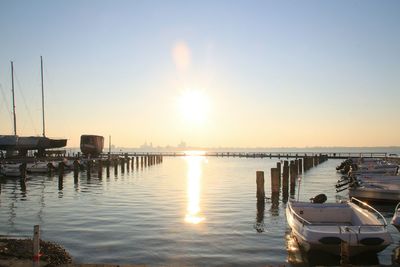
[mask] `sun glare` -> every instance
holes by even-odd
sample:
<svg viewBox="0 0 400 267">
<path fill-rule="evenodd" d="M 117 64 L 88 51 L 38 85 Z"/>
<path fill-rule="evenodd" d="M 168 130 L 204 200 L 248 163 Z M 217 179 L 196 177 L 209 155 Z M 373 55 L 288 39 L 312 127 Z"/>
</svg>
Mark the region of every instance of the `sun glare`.
<svg viewBox="0 0 400 267">
<path fill-rule="evenodd" d="M 186 156 L 185 158 L 187 162 L 188 166 L 187 181 L 187 196 L 188 200 L 187 207 L 187 212 L 185 217 L 185 221 L 192 224 L 198 224 L 202 222 L 205 218 L 201 214 L 200 203 L 201 187 L 202 167 L 202 163 L 205 157 L 199 156 Z"/>
<path fill-rule="evenodd" d="M 186 90 L 181 93 L 179 100 L 179 104 L 180 112 L 185 122 L 196 123 L 198 124 L 206 121 L 209 110 L 209 99 L 203 91 L 197 90 Z"/>
</svg>

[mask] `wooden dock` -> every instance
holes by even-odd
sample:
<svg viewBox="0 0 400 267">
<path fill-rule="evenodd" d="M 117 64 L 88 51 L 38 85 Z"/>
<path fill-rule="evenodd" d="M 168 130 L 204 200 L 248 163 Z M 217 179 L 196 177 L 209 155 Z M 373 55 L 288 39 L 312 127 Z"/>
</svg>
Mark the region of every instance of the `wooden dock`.
<svg viewBox="0 0 400 267">
<path fill-rule="evenodd" d="M 365 152 L 361 153 L 347 152 L 304 152 L 207 152 L 207 151 L 200 155 L 215 157 L 228 157 L 251 158 L 278 158 L 287 159 L 291 158 L 294 159 L 299 158 L 319 156 L 323 156 L 329 159 L 336 159 L 359 158 L 383 158 L 381 159 L 391 158 L 388 153 L 382 152 L 379 153 L 375 152 Z M 111 157 L 129 157 L 138 156 L 142 157 L 154 155 L 164 156 L 168 157 L 183 156 L 191 155 L 190 152 L 182 151 L 176 152 L 139 152 L 117 153 L 111 153 Z M 108 153 L 104 153 L 100 156 L 103 158 L 107 158 L 109 155 Z"/>
</svg>

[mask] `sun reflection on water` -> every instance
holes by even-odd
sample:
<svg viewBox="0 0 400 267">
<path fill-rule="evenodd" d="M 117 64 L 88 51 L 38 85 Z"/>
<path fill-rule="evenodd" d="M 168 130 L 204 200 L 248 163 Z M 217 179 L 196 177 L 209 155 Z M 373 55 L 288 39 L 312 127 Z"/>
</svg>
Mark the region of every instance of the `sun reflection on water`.
<svg viewBox="0 0 400 267">
<path fill-rule="evenodd" d="M 186 160 L 188 169 L 187 174 L 187 210 L 185 218 L 185 222 L 194 224 L 198 224 L 202 222 L 205 218 L 200 214 L 201 209 L 200 208 L 200 201 L 201 185 L 200 185 L 202 174 L 202 164 L 205 159 L 204 156 L 194 155 L 186 156 L 185 159 Z"/>
</svg>

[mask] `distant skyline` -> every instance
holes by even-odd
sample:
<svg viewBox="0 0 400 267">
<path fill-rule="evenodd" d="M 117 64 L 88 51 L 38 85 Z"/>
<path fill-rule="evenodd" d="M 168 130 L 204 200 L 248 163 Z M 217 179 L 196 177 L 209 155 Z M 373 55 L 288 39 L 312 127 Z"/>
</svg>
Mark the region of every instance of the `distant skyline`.
<svg viewBox="0 0 400 267">
<path fill-rule="evenodd" d="M 80 134 L 96 134 L 104 136 L 108 147 L 108 136 L 112 135 L 112 144 L 118 147 L 139 147 L 146 141 L 158 146 L 176 145 L 183 140 L 192 147 L 317 147 L 400 146 L 400 1 L 394 1 L 177 1 L 49 1 L 4 1 L 0 1 L 0 134 L 12 134 L 10 61 L 14 61 L 17 116 L 17 131 L 19 135 L 41 135 L 40 55 L 44 60 L 44 78 L 47 136 L 68 138 L 68 147 L 79 147 Z"/>
</svg>

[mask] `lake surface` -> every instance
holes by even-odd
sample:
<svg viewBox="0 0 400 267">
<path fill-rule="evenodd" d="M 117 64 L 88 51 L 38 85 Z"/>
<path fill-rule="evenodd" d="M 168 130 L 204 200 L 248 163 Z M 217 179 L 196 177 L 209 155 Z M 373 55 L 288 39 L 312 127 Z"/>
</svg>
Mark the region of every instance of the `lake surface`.
<svg viewBox="0 0 400 267">
<path fill-rule="evenodd" d="M 32 236 L 34 224 L 40 224 L 42 238 L 62 245 L 70 252 L 77 263 L 128 263 L 158 265 L 233 266 L 294 265 L 298 266 L 311 264 L 334 265 L 339 263 L 338 259 L 323 255 L 306 257 L 300 253 L 290 236 L 285 216 L 285 205 L 281 196 L 278 204 L 267 199 L 264 214 L 257 213 L 256 196 L 256 171 L 265 171 L 266 195 L 270 196 L 270 169 L 275 166 L 279 159 L 259 158 L 223 158 L 196 156 L 165 157 L 162 164 L 131 170 L 122 174 L 115 175 L 112 167 L 108 178 L 105 169 L 101 178 L 94 172 L 89 179 L 85 172 L 80 173 L 79 180 L 75 184 L 72 172 L 65 175 L 61 189 L 58 176 L 29 175 L 24 185 L 18 180 L 1 178 L 0 211 L 0 235 Z M 341 160 L 329 160 L 301 175 L 300 192 L 297 185 L 295 196 L 304 201 L 320 193 L 326 193 L 329 203 L 347 198 L 347 191 L 337 194 L 334 187 L 340 176 L 334 168 Z M 395 243 L 379 254 L 354 259 L 352 263 L 364 265 L 373 264 L 389 265 L 395 263 L 398 253 L 400 236 L 395 227 L 388 225 Z M 394 206 L 378 206 L 388 220 L 392 217 Z"/>
</svg>

